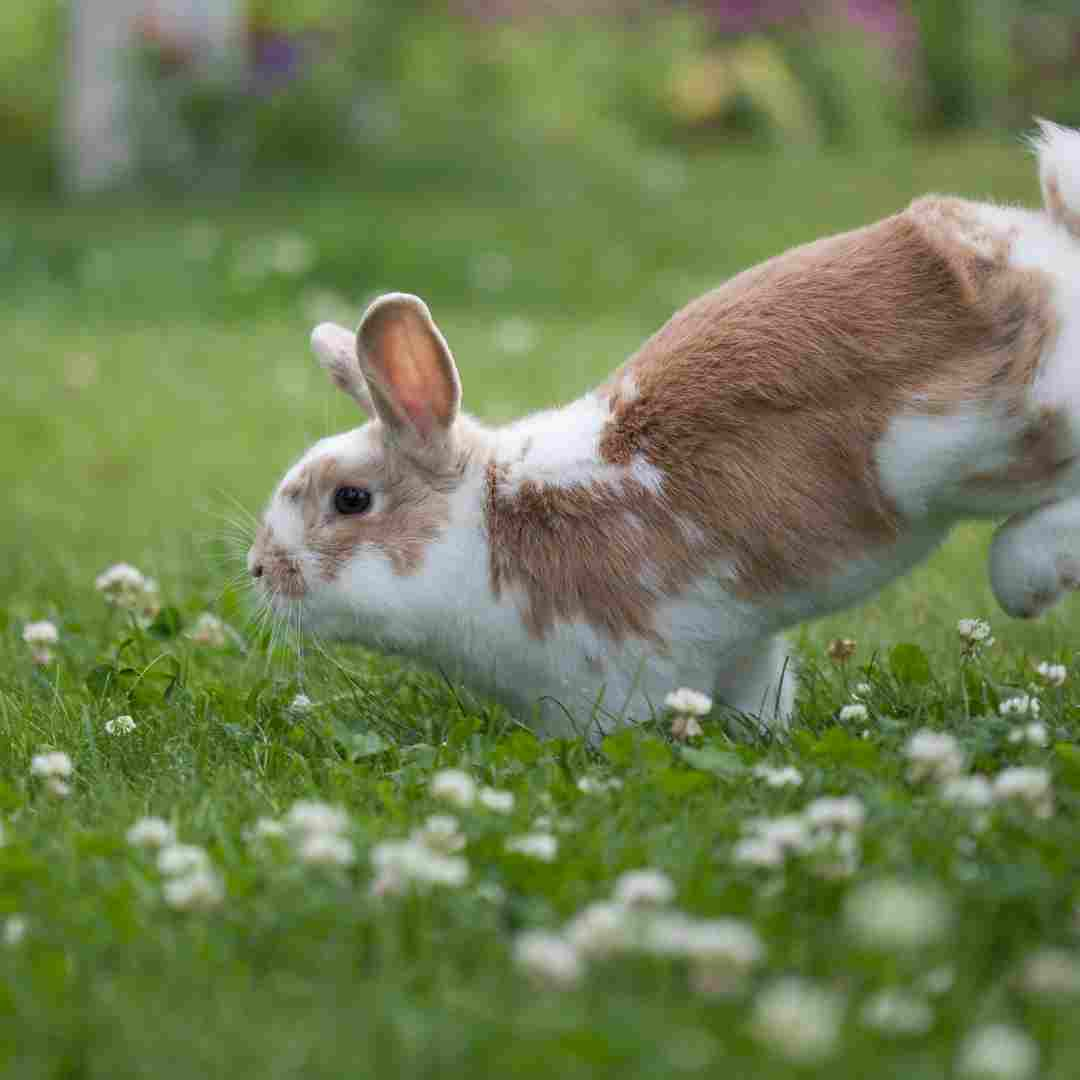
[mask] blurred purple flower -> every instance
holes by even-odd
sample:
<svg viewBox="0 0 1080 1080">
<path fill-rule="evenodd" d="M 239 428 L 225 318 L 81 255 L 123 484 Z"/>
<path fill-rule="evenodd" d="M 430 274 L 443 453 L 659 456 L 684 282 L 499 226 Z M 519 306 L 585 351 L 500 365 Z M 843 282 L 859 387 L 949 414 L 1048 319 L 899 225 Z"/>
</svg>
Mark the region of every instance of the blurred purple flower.
<svg viewBox="0 0 1080 1080">
<path fill-rule="evenodd" d="M 848 17 L 853 23 L 870 32 L 892 38 L 908 32 L 908 21 L 900 10 L 897 0 L 848 0 Z"/>
<path fill-rule="evenodd" d="M 302 72 L 309 58 L 307 44 L 302 36 L 274 30 L 256 30 L 251 37 L 251 76 L 254 90 L 258 93 L 269 93 L 290 82 Z"/>
</svg>

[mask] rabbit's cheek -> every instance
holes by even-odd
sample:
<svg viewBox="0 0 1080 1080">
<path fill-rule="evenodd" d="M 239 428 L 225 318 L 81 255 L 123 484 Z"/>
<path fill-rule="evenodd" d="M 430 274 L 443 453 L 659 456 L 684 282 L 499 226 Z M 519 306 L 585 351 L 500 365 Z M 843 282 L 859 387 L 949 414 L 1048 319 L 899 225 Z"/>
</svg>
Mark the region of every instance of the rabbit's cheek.
<svg viewBox="0 0 1080 1080">
<path fill-rule="evenodd" d="M 401 577 L 414 575 L 422 567 L 428 547 L 441 536 L 449 519 L 448 497 L 429 490 L 421 498 L 404 500 L 372 514 L 331 519 L 312 532 L 307 547 L 315 555 L 321 579 L 328 582 L 338 579 L 346 567 L 375 557 L 384 565 L 388 561 L 394 575 Z"/>
</svg>

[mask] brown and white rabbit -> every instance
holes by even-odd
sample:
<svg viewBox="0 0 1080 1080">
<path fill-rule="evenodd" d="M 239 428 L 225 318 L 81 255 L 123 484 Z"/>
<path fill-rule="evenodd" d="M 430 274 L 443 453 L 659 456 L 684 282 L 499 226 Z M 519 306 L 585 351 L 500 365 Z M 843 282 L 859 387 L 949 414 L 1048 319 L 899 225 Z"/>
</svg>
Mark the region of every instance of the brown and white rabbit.
<svg viewBox="0 0 1080 1080">
<path fill-rule="evenodd" d="M 356 334 L 328 324 L 314 330 L 313 348 L 335 383 L 372 416 L 371 423 L 317 443 L 290 469 L 273 495 L 249 557 L 249 569 L 277 607 L 296 606 L 313 629 L 415 657 L 498 697 L 546 733 L 645 715 L 676 687 L 694 687 L 765 721 L 784 721 L 792 709 L 795 678 L 780 630 L 863 599 L 926 557 L 964 517 L 1008 516 L 991 545 L 990 572 L 995 596 L 1010 615 L 1034 616 L 1080 582 L 1080 133 L 1044 123 L 1037 144 L 1045 209 L 1036 211 L 930 196 L 875 224 L 795 249 L 741 274 L 679 311 L 600 387 L 572 403 L 493 429 L 460 412 L 461 387 L 454 360 L 426 305 L 410 294 L 385 295 L 369 306 Z"/>
</svg>

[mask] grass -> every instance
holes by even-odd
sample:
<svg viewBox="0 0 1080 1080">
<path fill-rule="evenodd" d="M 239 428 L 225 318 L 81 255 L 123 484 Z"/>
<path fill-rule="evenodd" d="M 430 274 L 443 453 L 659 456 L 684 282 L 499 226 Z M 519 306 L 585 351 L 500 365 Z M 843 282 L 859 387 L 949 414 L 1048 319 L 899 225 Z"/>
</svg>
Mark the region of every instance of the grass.
<svg viewBox="0 0 1080 1080">
<path fill-rule="evenodd" d="M 0 571 L 0 915 L 25 914 L 27 936 L 0 951 L 0 1059 L 8 1076 L 375 1075 L 649 1076 L 694 1074 L 948 1077 L 974 1026 L 1002 1020 L 1030 1033 L 1041 1049 L 1040 1077 L 1074 1077 L 1080 1061 L 1075 995 L 1027 990 L 1017 973 L 1036 947 L 1077 948 L 1079 775 L 1074 685 L 1041 694 L 1051 747 L 1018 747 L 995 705 L 1030 682 L 1030 658 L 1056 658 L 1071 666 L 1076 615 L 1067 605 L 1038 624 L 1012 624 L 993 607 L 986 580 L 986 527 L 962 528 L 930 563 L 862 608 L 804 628 L 796 636 L 810 675 L 793 737 L 732 744 L 715 718 L 689 756 L 655 723 L 613 738 L 597 754 L 576 743 L 540 743 L 482 701 L 388 660 L 345 648 L 299 665 L 289 649 L 198 646 L 184 633 L 207 608 L 244 627 L 244 599 L 231 585 L 229 518 L 259 505 L 285 465 L 316 437 L 352 424 L 351 405 L 327 386 L 305 350 L 309 326 L 340 306 L 352 318 L 371 291 L 403 287 L 427 296 L 459 357 L 468 408 L 494 421 L 569 397 L 598 380 L 679 304 L 739 268 L 799 241 L 879 217 L 928 189 L 1034 201 L 1033 163 L 1015 147 L 958 142 L 847 158 L 786 159 L 743 155 L 650 163 L 643 176 L 553 168 L 525 176 L 478 175 L 470 188 L 411 190 L 365 177 L 190 206 L 2 204 L 0 314 L 6 343 L 0 452 L 9 463 Z M 596 960 L 576 989 L 539 988 L 511 963 L 515 933 L 558 926 L 609 891 L 623 869 L 661 867 L 675 881 L 678 907 L 699 916 L 743 918 L 765 941 L 767 957 L 737 994 L 695 992 L 685 961 L 633 955 Z M 516 795 L 512 815 L 462 810 L 471 884 L 380 901 L 369 896 L 371 848 L 445 809 L 428 790 L 433 772 L 454 765 Z M 922 725 L 954 732 L 973 767 L 988 774 L 1021 762 L 1051 769 L 1057 805 L 1049 820 L 1009 805 L 978 819 L 906 780 L 902 744 Z M 853 877 L 823 877 L 811 859 L 770 871 L 737 864 L 731 854 L 747 818 L 793 813 L 821 794 L 856 794 L 868 810 Z M 851 892 L 882 876 L 936 886 L 946 895 L 954 929 L 945 939 L 907 948 L 871 948 L 854 939 L 843 909 Z M 827 1060 L 797 1067 L 752 1030 L 755 993 L 793 972 L 838 995 L 844 1019 Z M 125 843 L 127 826 L 148 812 L 171 819 L 183 840 L 206 847 L 228 898 L 210 913 L 169 909 L 153 860 Z M 283 845 L 251 845 L 245 831 L 303 797 L 346 806 L 358 862 L 349 869 L 307 866 Z M 884 1038 L 858 1020 L 868 996 L 947 968 L 952 986 L 933 996 L 934 1026 L 920 1038 Z M 103 604 L 93 577 L 123 559 L 158 578 L 170 615 L 148 630 Z M 506 854 L 503 843 L 544 814 L 569 821 L 554 863 Z M 48 745 L 74 759 L 71 796 L 56 799 L 29 773 L 31 757 Z M 57 664 L 36 670 L 20 637 L 25 622 L 44 617 L 60 626 Z M 956 619 L 990 617 L 999 641 L 981 662 L 961 664 Z M 293 273 L 252 271 L 282 233 L 312 246 L 310 264 Z M 797 766 L 801 788 L 769 789 L 751 770 L 759 762 Z M 837 709 L 869 680 L 868 721 L 840 721 Z M 849 666 L 828 664 L 822 646 L 838 634 L 860 643 Z M 621 780 L 618 790 L 586 795 L 576 785 L 585 774 Z M 136 718 L 135 733 L 109 737 L 103 724 L 123 712 Z M 317 705 L 299 716 L 288 705 L 302 688 Z"/>
</svg>

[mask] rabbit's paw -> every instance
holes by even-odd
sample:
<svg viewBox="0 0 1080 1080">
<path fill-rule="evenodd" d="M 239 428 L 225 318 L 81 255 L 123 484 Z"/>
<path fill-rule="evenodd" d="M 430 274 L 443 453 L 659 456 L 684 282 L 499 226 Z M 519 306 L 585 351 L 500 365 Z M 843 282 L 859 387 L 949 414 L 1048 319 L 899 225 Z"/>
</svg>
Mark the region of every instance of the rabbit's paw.
<svg viewBox="0 0 1080 1080">
<path fill-rule="evenodd" d="M 995 532 L 990 554 L 990 579 L 996 599 L 1009 615 L 1022 618 L 1034 618 L 1055 604 L 1066 592 L 1080 588 L 1080 498 L 1049 505 L 1011 518 Z"/>
</svg>

